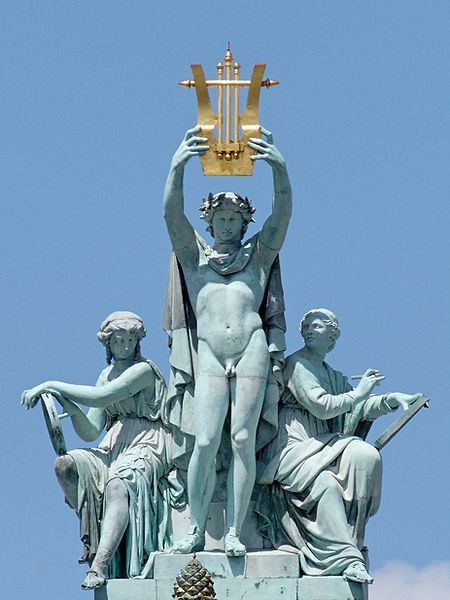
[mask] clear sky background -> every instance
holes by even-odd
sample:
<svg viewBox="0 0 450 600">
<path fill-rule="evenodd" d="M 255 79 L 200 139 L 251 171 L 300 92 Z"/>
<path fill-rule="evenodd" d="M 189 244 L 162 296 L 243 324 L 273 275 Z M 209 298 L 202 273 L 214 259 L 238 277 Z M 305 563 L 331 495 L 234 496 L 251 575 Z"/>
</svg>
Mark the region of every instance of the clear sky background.
<svg viewBox="0 0 450 600">
<path fill-rule="evenodd" d="M 448 510 L 449 506 L 448 346 L 449 54 L 450 4 L 440 0 L 236 2 L 64 1 L 3 0 L 0 4 L 0 97 L 1 273 L 3 424 L 1 440 L 1 590 L 7 599 L 78 600 L 93 596 L 79 588 L 85 568 L 76 564 L 81 552 L 76 515 L 66 506 L 53 473 L 53 455 L 40 408 L 27 413 L 19 404 L 20 391 L 50 378 L 92 385 L 104 364 L 104 350 L 94 337 L 103 318 L 114 309 L 130 309 L 143 316 L 149 333 L 142 348 L 167 373 L 168 350 L 161 324 L 170 245 L 161 216 L 162 191 L 170 160 L 185 130 L 197 122 L 195 91 L 179 88 L 177 81 L 190 77 L 190 63 L 202 63 L 210 78 L 229 41 L 246 78 L 256 62 L 267 62 L 267 75 L 282 85 L 261 92 L 261 122 L 274 133 L 274 140 L 286 158 L 294 192 L 294 214 L 281 258 L 287 307 L 289 354 L 300 346 L 298 320 L 309 307 L 330 307 L 340 319 L 342 335 L 328 363 L 350 375 L 374 366 L 387 375 L 380 391 L 422 391 L 431 397 L 431 409 L 421 412 L 384 450 L 384 487 L 381 509 L 368 526 L 366 539 L 375 580 L 371 600 L 443 598 L 450 587 Z M 259 161 L 251 178 L 204 178 L 195 159 L 186 168 L 185 191 L 187 213 L 203 234 L 205 225 L 198 221 L 198 205 L 208 192 L 231 189 L 250 196 L 257 208 L 255 232 L 269 213 L 272 189 L 270 166 Z M 64 421 L 67 446 L 83 445 Z M 372 429 L 371 441 L 393 420 L 387 416 Z"/>
</svg>

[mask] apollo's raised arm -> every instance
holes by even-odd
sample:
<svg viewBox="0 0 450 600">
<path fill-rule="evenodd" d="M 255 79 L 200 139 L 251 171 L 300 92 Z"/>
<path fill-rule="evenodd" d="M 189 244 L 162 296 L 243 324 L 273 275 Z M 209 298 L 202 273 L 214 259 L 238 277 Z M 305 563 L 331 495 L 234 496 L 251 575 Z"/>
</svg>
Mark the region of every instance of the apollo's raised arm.
<svg viewBox="0 0 450 600">
<path fill-rule="evenodd" d="M 208 139 L 195 135 L 200 131 L 200 127 L 195 127 L 187 131 L 180 145 L 173 156 L 164 191 L 163 213 L 174 250 L 185 247 L 192 239 L 194 234 L 193 229 L 184 212 L 183 179 L 185 165 L 192 156 L 199 156 L 208 150 L 208 145 L 201 145 Z"/>
<path fill-rule="evenodd" d="M 266 140 L 255 138 L 250 138 L 248 145 L 259 153 L 251 157 L 252 160 L 265 160 L 272 167 L 274 187 L 274 191 L 272 209 L 272 213 L 263 225 L 260 235 L 260 239 L 265 245 L 276 250 L 282 247 L 292 212 L 292 191 L 284 158 L 280 152 L 273 143 L 273 135 L 267 130 L 261 127 L 261 132 L 266 136 Z"/>
</svg>

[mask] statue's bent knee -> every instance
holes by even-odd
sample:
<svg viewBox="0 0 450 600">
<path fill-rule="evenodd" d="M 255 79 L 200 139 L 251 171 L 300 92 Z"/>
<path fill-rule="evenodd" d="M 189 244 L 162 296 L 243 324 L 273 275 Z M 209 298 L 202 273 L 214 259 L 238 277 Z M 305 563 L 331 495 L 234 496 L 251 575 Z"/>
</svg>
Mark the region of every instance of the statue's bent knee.
<svg viewBox="0 0 450 600">
<path fill-rule="evenodd" d="M 124 497 L 128 498 L 128 490 L 126 485 L 123 480 L 118 477 L 116 477 L 108 481 L 106 490 L 107 490 L 108 497 L 113 498 L 124 498 Z"/>
<path fill-rule="evenodd" d="M 73 481 L 78 475 L 76 465 L 74 460 L 71 456 L 67 455 L 63 455 L 58 457 L 55 461 L 54 466 L 55 473 L 59 481 Z"/>
<path fill-rule="evenodd" d="M 342 495 L 342 489 L 340 485 L 331 472 L 325 470 L 320 473 L 317 477 L 314 485 L 314 489 L 315 495 L 321 495 L 326 492 L 331 493 L 336 493 L 340 498 Z"/>
<path fill-rule="evenodd" d="M 344 452 L 348 455 L 354 467 L 358 469 L 364 468 L 367 471 L 375 471 L 381 468 L 382 460 L 379 451 L 372 445 L 362 440 L 354 440 L 349 445 Z"/>
</svg>

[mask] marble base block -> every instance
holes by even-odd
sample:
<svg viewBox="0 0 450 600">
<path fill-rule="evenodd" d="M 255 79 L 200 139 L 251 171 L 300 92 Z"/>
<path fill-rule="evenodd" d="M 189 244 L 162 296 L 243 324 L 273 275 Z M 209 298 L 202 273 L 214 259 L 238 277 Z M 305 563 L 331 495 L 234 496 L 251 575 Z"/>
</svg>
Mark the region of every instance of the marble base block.
<svg viewBox="0 0 450 600">
<path fill-rule="evenodd" d="M 223 552 L 200 552 L 195 556 L 210 573 L 213 579 L 217 600 L 367 600 L 367 587 L 360 584 L 346 582 L 342 577 L 300 577 L 298 556 L 282 551 L 271 550 L 268 551 L 249 552 L 246 557 L 236 558 L 227 557 Z M 155 556 L 154 571 L 154 579 L 130 580 L 121 579 L 111 580 L 103 587 L 95 591 L 95 600 L 171 600 L 175 578 L 191 559 L 193 555 L 169 554 L 163 554 Z"/>
</svg>

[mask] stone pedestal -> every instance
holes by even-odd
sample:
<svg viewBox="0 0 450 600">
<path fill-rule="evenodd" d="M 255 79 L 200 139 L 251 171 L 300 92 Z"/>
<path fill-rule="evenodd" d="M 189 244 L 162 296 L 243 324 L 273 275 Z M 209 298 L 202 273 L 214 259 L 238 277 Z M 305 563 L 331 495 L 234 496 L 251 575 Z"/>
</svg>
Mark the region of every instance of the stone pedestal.
<svg viewBox="0 0 450 600">
<path fill-rule="evenodd" d="M 295 599 L 302 600 L 368 600 L 368 596 L 367 585 L 349 582 L 338 576 L 318 577 L 313 577 L 303 576 L 298 581 L 297 595 Z"/>
<path fill-rule="evenodd" d="M 346 582 L 342 577 L 314 577 L 300 576 L 298 557 L 294 554 L 273 550 L 248 552 L 247 557 L 237 558 L 229 558 L 222 552 L 200 552 L 195 556 L 210 573 L 213 579 L 217 600 L 367 600 L 367 587 L 360 584 Z M 155 557 L 154 570 L 154 578 L 143 580 L 111 580 L 102 588 L 95 591 L 95 600 L 171 600 L 175 578 L 191 559 L 192 555 L 162 554 Z"/>
<path fill-rule="evenodd" d="M 226 520 L 225 515 L 226 505 L 226 501 L 217 501 L 211 503 L 205 534 L 205 551 L 223 551 L 223 538 Z M 240 536 L 242 543 L 246 546 L 248 550 L 255 550 L 264 549 L 266 541 L 257 532 L 257 519 L 255 511 L 256 502 L 251 500 Z M 179 511 L 172 509 L 171 516 L 173 535 L 174 540 L 178 540 L 185 536 L 190 527 L 190 510 L 188 505 L 183 510 Z"/>
</svg>

